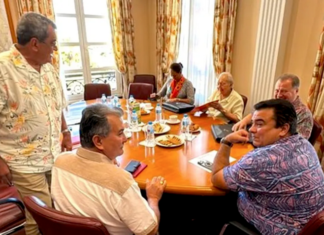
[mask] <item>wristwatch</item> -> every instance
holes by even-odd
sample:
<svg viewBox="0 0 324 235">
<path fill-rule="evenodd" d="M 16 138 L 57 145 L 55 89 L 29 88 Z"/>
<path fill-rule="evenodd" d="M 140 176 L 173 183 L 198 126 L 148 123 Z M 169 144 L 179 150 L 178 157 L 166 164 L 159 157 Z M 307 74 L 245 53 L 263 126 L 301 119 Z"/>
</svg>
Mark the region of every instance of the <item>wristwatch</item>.
<svg viewBox="0 0 324 235">
<path fill-rule="evenodd" d="M 234 144 L 230 142 L 225 139 L 225 137 L 221 139 L 220 143 L 223 144 L 228 145 L 226 146 L 232 147 L 233 145 Z"/>
</svg>

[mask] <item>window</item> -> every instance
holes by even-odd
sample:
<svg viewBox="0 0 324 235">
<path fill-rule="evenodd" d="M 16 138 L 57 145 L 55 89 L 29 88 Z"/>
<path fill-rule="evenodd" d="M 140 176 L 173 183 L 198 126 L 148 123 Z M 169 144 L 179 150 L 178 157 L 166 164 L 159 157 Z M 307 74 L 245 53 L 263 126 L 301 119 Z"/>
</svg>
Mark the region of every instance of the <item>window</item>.
<svg viewBox="0 0 324 235">
<path fill-rule="evenodd" d="M 106 4 L 106 0 L 54 0 L 53 2 L 56 20 L 58 41 L 59 45 L 60 61 L 60 73 L 63 74 L 65 87 L 69 102 L 83 99 L 84 84 L 89 83 L 109 83 L 112 90 L 112 94 L 121 95 L 121 84 L 120 75 L 116 68 L 112 46 L 111 32 L 108 14 L 108 9 Z"/>
<path fill-rule="evenodd" d="M 184 65 L 183 72 L 184 76 L 191 81 L 196 89 L 195 98 L 195 104 L 199 105 L 203 104 L 216 88 L 217 80 L 214 72 L 212 52 L 213 50 L 213 28 L 214 6 L 214 0 L 192 0 L 188 1 L 182 1 L 182 17 L 179 50 L 179 54 L 176 62 L 180 62 Z"/>
</svg>

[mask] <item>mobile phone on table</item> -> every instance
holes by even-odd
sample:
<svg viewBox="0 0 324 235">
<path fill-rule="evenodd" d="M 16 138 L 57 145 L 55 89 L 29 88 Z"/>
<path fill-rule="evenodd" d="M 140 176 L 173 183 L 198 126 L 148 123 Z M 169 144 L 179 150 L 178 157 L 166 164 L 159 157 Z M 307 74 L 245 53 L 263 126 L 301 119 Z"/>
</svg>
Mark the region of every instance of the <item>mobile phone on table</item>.
<svg viewBox="0 0 324 235">
<path fill-rule="evenodd" d="M 131 173 L 132 175 L 140 165 L 141 164 L 140 162 L 135 160 L 131 160 L 127 165 L 125 168 L 125 170 Z"/>
</svg>

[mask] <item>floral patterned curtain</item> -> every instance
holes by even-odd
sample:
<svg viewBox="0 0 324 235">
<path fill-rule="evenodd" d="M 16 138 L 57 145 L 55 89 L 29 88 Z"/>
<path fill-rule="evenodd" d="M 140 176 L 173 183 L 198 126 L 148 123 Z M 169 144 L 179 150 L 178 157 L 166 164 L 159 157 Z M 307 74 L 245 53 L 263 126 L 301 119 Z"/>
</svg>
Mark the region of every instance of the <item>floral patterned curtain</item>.
<svg viewBox="0 0 324 235">
<path fill-rule="evenodd" d="M 157 0 L 157 33 L 156 37 L 157 43 L 156 47 L 157 49 L 157 85 L 159 90 L 165 82 L 167 78 L 169 72 L 169 68 L 172 63 L 177 58 L 178 54 L 179 43 L 181 23 L 182 13 L 181 15 L 182 5 L 182 0 Z"/>
<path fill-rule="evenodd" d="M 45 16 L 55 22 L 55 18 L 53 5 L 52 0 L 17 0 L 19 16 L 23 15 L 25 13 L 30 12 L 34 12 L 39 13 Z M 54 51 L 54 54 L 52 63 L 55 68 L 59 71 L 59 55 L 58 51 Z"/>
<path fill-rule="evenodd" d="M 307 102 L 308 106 L 312 112 L 314 119 L 320 123 L 324 128 L 324 69 L 324 26 L 320 37 L 319 46 L 315 62 L 315 66 L 313 72 L 312 79 L 309 91 L 309 94 Z M 318 154 L 319 158 L 322 163 L 322 167 L 324 170 L 324 130 L 318 138 L 314 146 Z"/>
<path fill-rule="evenodd" d="M 129 83 L 133 81 L 134 76 L 136 73 L 136 60 L 134 48 L 134 25 L 133 18 L 131 12 L 132 5 L 131 4 L 131 0 L 107 0 L 107 2 L 111 27 L 113 43 L 113 48 L 115 60 L 118 69 L 122 74 L 122 86 L 123 94 L 124 98 L 127 98 L 128 92 L 128 87 Z"/>
<path fill-rule="evenodd" d="M 237 0 L 216 0 L 215 4 L 214 23 L 214 27 L 213 58 L 213 62 L 216 75 L 218 75 L 223 72 L 231 72 L 232 57 L 233 45 L 234 34 L 236 14 L 237 4 Z"/>
<path fill-rule="evenodd" d="M 10 46 L 12 45 L 12 41 L 10 33 L 10 30 L 7 17 L 4 1 L 2 0 L 0 0 L 0 40 L 0 52 L 6 51 L 9 50 Z"/>
</svg>

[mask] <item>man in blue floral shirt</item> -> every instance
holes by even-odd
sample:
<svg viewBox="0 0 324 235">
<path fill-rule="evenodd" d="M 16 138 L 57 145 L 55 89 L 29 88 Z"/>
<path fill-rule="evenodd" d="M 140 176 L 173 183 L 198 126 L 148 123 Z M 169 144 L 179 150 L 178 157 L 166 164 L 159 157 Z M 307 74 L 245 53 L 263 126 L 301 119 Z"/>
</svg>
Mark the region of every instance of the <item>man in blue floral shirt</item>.
<svg viewBox="0 0 324 235">
<path fill-rule="evenodd" d="M 222 139 L 220 148 L 214 160 L 212 176 L 212 182 L 215 187 L 225 190 L 238 191 L 238 199 L 237 203 L 240 214 L 262 234 L 297 234 L 313 216 L 324 209 L 324 176 L 319 163 L 317 155 L 312 145 L 304 138 L 297 134 L 297 116 L 293 105 L 288 101 L 280 99 L 274 99 L 261 102 L 255 105 L 255 111 L 252 118 L 252 126 L 249 130 L 253 138 L 253 143 L 257 148 L 244 156 L 235 164 L 230 166 L 229 161 L 230 150 L 233 143 L 248 141 L 249 133 L 245 130 L 240 130 L 229 135 Z"/>
</svg>

